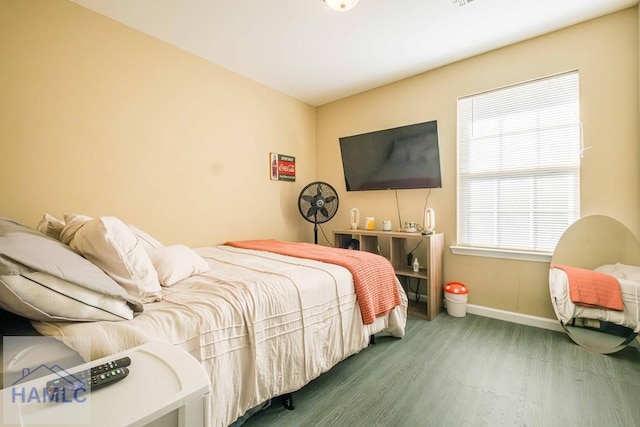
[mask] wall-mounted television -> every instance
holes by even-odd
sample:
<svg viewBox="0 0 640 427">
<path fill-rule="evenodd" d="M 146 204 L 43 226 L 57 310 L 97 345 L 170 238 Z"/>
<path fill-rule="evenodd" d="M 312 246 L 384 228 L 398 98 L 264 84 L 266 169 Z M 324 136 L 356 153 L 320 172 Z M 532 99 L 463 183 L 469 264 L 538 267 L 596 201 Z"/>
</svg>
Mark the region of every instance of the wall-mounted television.
<svg viewBox="0 0 640 427">
<path fill-rule="evenodd" d="M 437 120 L 339 138 L 344 175 L 347 191 L 399 189 L 442 188 Z"/>
</svg>

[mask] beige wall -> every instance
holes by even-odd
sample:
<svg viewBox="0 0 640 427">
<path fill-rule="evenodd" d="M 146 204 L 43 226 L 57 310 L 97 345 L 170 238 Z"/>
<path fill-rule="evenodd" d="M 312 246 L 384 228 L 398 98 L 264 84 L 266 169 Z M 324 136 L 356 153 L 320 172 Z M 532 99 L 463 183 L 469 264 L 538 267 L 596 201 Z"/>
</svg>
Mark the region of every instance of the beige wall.
<svg viewBox="0 0 640 427">
<path fill-rule="evenodd" d="M 553 318 L 547 290 L 547 264 L 452 255 L 447 247 L 456 243 L 456 99 L 461 96 L 572 69 L 580 69 L 582 117 L 587 150 L 582 166 L 582 214 L 607 214 L 623 222 L 637 234 L 640 230 L 640 155 L 638 148 L 639 96 L 638 12 L 634 8 L 451 65 L 315 109 L 64 0 L 3 0 L 0 6 L 0 214 L 34 226 L 43 213 L 79 212 L 90 215 L 115 215 L 146 230 L 166 243 L 184 243 L 197 246 L 234 239 L 271 237 L 312 241 L 312 225 L 301 219 L 295 204 L 301 187 L 318 178 L 332 183 L 340 192 L 340 210 L 336 218 L 324 226 L 325 233 L 348 225 L 348 209 L 358 206 L 362 215 L 398 221 L 395 193 L 388 191 L 353 193 L 345 192 L 337 137 L 436 119 L 439 124 L 444 188 L 431 191 L 427 203 L 437 211 L 437 230 L 446 233 L 445 281 L 460 280 L 471 287 L 470 304 Z M 267 156 L 270 150 L 297 157 L 297 183 L 269 182 Z M 397 193 L 402 219 L 420 221 L 428 191 L 403 189 Z"/>
<path fill-rule="evenodd" d="M 640 186 L 638 138 L 638 18 L 636 7 L 627 10 L 463 61 L 402 81 L 320 107 L 317 120 L 318 178 L 335 184 L 340 193 L 342 210 L 331 224 L 331 228 L 348 227 L 348 212 L 351 207 L 359 208 L 362 216 L 374 216 L 378 220 L 391 219 L 397 227 L 396 199 L 393 191 L 363 192 L 346 192 L 342 173 L 338 137 L 430 120 L 438 120 L 444 188 L 432 190 L 427 204 L 436 210 L 437 230 L 445 233 L 444 280 L 465 282 L 470 288 L 469 303 L 515 312 L 551 318 L 555 317 L 550 303 L 547 278 L 549 264 L 454 255 L 447 249 L 456 243 L 456 102 L 458 97 L 573 69 L 580 70 L 581 112 L 584 125 L 584 144 L 589 147 L 582 162 L 581 185 L 581 215 L 605 214 L 620 220 L 636 234 L 640 231 Z M 402 190 L 397 192 L 403 220 L 422 221 L 422 212 L 428 190 Z"/>
<path fill-rule="evenodd" d="M 315 108 L 248 80 L 65 0 L 2 0 L 0 8 L 0 214 L 34 226 L 45 211 L 60 217 L 65 212 L 78 212 L 93 216 L 113 214 L 150 232 L 165 243 L 183 243 L 196 246 L 236 239 L 269 237 L 313 241 L 313 227 L 301 218 L 296 207 L 299 190 L 316 177 L 315 138 L 316 115 Z M 270 182 L 268 153 L 272 151 L 297 157 L 297 183 Z"/>
</svg>

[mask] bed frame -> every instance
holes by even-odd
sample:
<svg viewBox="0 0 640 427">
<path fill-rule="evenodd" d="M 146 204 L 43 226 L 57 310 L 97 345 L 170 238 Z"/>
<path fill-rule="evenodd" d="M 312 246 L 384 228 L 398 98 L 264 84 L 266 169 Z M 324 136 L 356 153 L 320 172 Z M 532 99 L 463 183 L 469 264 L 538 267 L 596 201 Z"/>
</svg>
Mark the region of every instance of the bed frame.
<svg viewBox="0 0 640 427">
<path fill-rule="evenodd" d="M 175 245 L 143 248 L 134 256 L 137 263 L 149 258 L 150 269 L 157 271 L 156 292 L 161 298 L 146 300 L 135 295 L 136 289 L 125 289 L 111 269 L 131 260 L 117 257 L 92 261 L 80 255 L 81 249 L 11 220 L 0 219 L 0 307 L 17 315 L 2 314 L 3 334 L 44 336 L 73 350 L 72 354 L 86 362 L 109 356 L 152 341 L 159 341 L 181 348 L 200 362 L 211 381 L 211 426 L 225 426 L 239 422 L 274 399 L 279 399 L 287 410 L 295 409 L 293 393 L 346 358 L 375 343 L 375 333 L 402 338 L 406 329 L 407 297 L 389 261 L 380 256 L 364 252 L 332 254 L 336 258 L 358 259 L 357 272 L 349 265 L 319 261 L 320 257 L 309 257 L 221 245 L 194 249 Z M 98 242 L 129 256 L 122 243 L 139 248 L 141 231 L 111 217 L 85 220 L 94 226 L 100 222 L 111 231 L 82 236 L 88 245 Z M 290 243 L 307 253 L 320 251 L 318 246 L 305 243 Z M 16 356 L 12 368 L 32 367 Z M 180 272 L 183 278 L 165 282 L 174 272 Z M 150 264 L 159 251 L 163 253 L 162 262 Z M 40 360 L 39 365 L 55 362 L 55 358 Z M 60 236 L 75 223 L 67 221 Z M 75 239 L 87 229 L 85 225 L 76 232 Z M 122 239 L 105 239 L 118 232 Z M 208 268 L 203 271 L 196 265 L 203 263 Z M 388 299 L 379 299 L 382 292 Z M 164 271 L 168 264 L 173 270 Z M 346 250 L 325 248 L 329 251 Z"/>
</svg>

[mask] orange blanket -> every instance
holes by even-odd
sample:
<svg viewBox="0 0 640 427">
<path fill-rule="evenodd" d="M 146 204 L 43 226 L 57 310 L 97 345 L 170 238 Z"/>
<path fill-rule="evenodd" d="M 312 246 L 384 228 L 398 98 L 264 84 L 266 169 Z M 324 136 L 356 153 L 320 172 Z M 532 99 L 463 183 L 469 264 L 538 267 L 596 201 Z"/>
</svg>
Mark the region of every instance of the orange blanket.
<svg viewBox="0 0 640 427">
<path fill-rule="evenodd" d="M 355 290 L 364 325 L 372 324 L 377 316 L 384 314 L 400 304 L 400 297 L 394 269 L 387 259 L 379 255 L 362 251 L 333 248 L 307 243 L 297 243 L 274 240 L 252 240 L 244 241 L 227 242 L 226 245 L 247 249 L 266 251 L 300 258 L 317 260 L 342 266 L 348 269 L 354 277 Z"/>
<path fill-rule="evenodd" d="M 569 293 L 571 301 L 578 305 L 622 311 L 624 307 L 619 283 L 616 278 L 610 275 L 601 273 L 586 269 L 552 264 L 551 267 L 563 270 L 567 275 L 569 283 Z"/>
</svg>

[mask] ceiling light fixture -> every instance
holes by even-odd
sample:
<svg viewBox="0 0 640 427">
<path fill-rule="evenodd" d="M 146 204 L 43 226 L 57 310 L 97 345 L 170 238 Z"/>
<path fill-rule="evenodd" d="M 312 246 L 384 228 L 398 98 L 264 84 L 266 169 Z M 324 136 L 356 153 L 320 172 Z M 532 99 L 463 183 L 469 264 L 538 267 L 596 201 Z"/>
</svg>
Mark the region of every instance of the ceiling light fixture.
<svg viewBox="0 0 640 427">
<path fill-rule="evenodd" d="M 462 7 L 475 0 L 452 0 L 453 3 L 458 3 L 459 6 Z"/>
<path fill-rule="evenodd" d="M 323 0 L 327 5 L 329 7 L 334 10 L 339 11 L 347 11 L 353 8 L 358 4 L 359 0 Z"/>
</svg>

